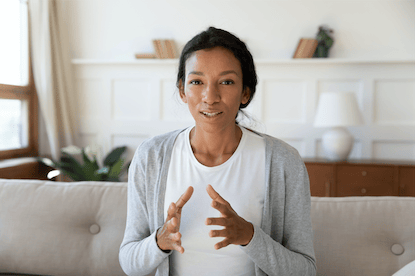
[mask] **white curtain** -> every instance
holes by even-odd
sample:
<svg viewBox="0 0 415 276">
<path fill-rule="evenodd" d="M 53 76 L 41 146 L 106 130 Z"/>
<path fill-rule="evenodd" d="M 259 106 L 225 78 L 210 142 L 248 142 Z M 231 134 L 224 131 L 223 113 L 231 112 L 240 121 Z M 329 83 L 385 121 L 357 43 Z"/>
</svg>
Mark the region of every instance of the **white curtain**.
<svg viewBox="0 0 415 276">
<path fill-rule="evenodd" d="M 28 0 L 31 52 L 33 74 L 38 97 L 39 101 L 40 113 L 44 122 L 50 149 L 50 153 L 55 160 L 60 157 L 60 149 L 66 146 L 75 144 L 77 135 L 77 113 L 75 109 L 75 92 L 73 88 L 72 70 L 68 48 L 68 44 L 65 34 L 65 27 L 59 19 L 59 0 Z"/>
</svg>

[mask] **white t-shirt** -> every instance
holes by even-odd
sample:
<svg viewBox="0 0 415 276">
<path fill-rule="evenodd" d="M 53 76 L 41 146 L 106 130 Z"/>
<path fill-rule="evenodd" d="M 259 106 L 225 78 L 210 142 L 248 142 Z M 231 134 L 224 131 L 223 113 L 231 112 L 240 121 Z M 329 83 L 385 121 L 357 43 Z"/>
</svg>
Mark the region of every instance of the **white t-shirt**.
<svg viewBox="0 0 415 276">
<path fill-rule="evenodd" d="M 176 202 L 189 186 L 193 186 L 194 190 L 193 195 L 182 210 L 181 224 L 180 231 L 182 235 L 182 245 L 186 251 L 183 255 L 173 250 L 170 267 L 172 275 L 254 275 L 254 262 L 236 245 L 231 245 L 218 250 L 214 250 L 214 245 L 225 238 L 221 237 L 211 238 L 208 233 L 213 229 L 222 229 L 222 226 L 208 226 L 204 224 L 207 217 L 220 217 L 220 212 L 210 206 L 212 200 L 206 191 L 206 187 L 209 183 L 223 198 L 229 202 L 238 215 L 256 225 L 260 226 L 262 217 L 265 192 L 265 142 L 262 137 L 242 127 L 242 137 L 234 154 L 223 164 L 213 167 L 208 167 L 198 162 L 192 151 L 189 139 L 190 127 L 179 135 L 174 145 L 167 181 L 164 209 L 164 219 L 166 219 L 168 207 L 172 202 Z"/>
</svg>

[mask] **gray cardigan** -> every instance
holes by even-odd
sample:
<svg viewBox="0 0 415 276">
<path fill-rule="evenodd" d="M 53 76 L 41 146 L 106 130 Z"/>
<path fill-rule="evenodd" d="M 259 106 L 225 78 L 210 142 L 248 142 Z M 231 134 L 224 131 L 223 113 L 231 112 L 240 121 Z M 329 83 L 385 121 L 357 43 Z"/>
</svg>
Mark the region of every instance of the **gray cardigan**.
<svg viewBox="0 0 415 276">
<path fill-rule="evenodd" d="M 313 235 L 310 214 L 310 193 L 308 176 L 304 163 L 296 150 L 284 142 L 268 135 L 257 133 L 266 140 L 266 194 L 261 227 L 254 226 L 254 236 L 248 245 L 239 247 L 254 261 L 256 275 L 316 275 L 316 264 L 313 246 Z M 156 230 L 164 224 L 164 204 L 167 175 L 173 147 L 176 137 L 182 130 L 178 130 L 146 140 L 140 145 L 135 154 L 129 170 L 128 187 L 128 203 L 126 229 L 119 253 L 120 264 L 125 273 L 129 275 L 145 275 L 154 273 L 167 276 L 169 272 L 169 253 L 165 253 L 157 246 L 155 236 Z"/>
</svg>

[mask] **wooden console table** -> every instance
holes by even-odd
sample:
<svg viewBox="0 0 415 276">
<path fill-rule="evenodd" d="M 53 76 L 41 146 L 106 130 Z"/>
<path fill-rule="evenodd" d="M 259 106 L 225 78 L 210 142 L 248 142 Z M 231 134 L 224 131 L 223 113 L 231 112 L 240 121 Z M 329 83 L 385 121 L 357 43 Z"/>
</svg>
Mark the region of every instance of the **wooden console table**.
<svg viewBox="0 0 415 276">
<path fill-rule="evenodd" d="M 409 161 L 361 160 L 349 160 L 345 162 L 332 162 L 325 159 L 315 159 L 305 158 L 304 161 L 307 168 L 310 180 L 311 196 L 330 197 L 357 196 L 415 196 L 415 161 Z"/>
<path fill-rule="evenodd" d="M 16 159 L 4 160 L 0 160 L 0 178 L 11 179 L 34 179 L 47 180 L 47 175 L 51 168 L 39 162 L 34 158 L 18 158 Z"/>
</svg>

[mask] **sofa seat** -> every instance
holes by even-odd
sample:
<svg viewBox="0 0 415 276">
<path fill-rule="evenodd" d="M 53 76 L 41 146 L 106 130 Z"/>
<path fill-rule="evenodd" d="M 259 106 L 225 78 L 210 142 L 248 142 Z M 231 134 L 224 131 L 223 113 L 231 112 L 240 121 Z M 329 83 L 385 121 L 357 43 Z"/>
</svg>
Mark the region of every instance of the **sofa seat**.
<svg viewBox="0 0 415 276">
<path fill-rule="evenodd" d="M 127 201 L 127 183 L 91 182 L 58 182 L 31 180 L 16 180 L 0 179 L 0 274 L 71 275 L 125 275 L 119 265 L 118 254 L 125 228 Z M 367 197 L 323 198 L 311 197 L 311 214 L 314 233 L 314 245 L 317 261 L 317 275 L 332 276 L 390 276 L 415 259 L 415 198 L 395 197 Z"/>
</svg>

